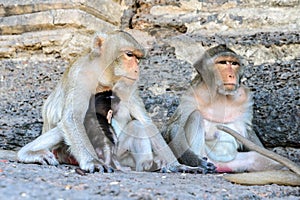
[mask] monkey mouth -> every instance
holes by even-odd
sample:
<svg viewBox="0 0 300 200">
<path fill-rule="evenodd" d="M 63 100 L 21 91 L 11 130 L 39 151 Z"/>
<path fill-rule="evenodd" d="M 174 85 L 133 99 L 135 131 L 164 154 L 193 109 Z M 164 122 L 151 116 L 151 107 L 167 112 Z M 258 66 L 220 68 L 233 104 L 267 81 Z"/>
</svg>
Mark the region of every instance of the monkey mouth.
<svg viewBox="0 0 300 200">
<path fill-rule="evenodd" d="M 224 83 L 224 86 L 230 85 L 229 86 L 231 85 L 234 86 L 237 84 L 233 83 Z"/>
<path fill-rule="evenodd" d="M 123 77 L 125 78 L 133 81 L 137 81 L 137 78 L 133 78 L 126 76 Z"/>
<path fill-rule="evenodd" d="M 223 84 L 225 89 L 226 90 L 230 90 L 231 91 L 236 89 L 236 84 L 232 83 L 225 83 Z"/>
</svg>

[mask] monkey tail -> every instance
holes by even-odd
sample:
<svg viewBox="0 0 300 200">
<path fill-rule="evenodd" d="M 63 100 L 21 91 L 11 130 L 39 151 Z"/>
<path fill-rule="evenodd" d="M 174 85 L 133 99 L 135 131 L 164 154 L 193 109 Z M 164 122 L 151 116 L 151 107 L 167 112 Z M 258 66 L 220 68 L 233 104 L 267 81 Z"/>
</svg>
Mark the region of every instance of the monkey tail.
<svg viewBox="0 0 300 200">
<path fill-rule="evenodd" d="M 300 184 L 300 176 L 290 171 L 284 170 L 271 170 L 273 171 L 268 171 L 252 172 L 248 173 L 228 174 L 224 174 L 223 177 L 227 180 L 231 182 L 237 183 L 245 185 L 258 185 L 273 184 L 284 185 L 299 186 Z"/>
</svg>

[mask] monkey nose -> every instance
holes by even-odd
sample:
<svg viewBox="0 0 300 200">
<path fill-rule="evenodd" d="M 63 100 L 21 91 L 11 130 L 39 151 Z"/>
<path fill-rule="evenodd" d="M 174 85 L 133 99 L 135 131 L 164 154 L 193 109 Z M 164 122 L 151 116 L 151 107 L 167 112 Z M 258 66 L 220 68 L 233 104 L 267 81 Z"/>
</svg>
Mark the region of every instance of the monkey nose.
<svg viewBox="0 0 300 200">
<path fill-rule="evenodd" d="M 229 74 L 228 77 L 230 78 L 234 78 L 236 77 L 232 74 Z"/>
</svg>

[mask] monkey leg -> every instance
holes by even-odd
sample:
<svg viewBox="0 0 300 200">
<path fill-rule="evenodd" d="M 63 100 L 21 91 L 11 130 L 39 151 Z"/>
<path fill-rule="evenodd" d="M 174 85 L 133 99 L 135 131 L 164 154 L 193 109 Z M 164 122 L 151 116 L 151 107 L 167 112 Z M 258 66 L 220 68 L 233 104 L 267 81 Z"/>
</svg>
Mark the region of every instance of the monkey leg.
<svg viewBox="0 0 300 200">
<path fill-rule="evenodd" d="M 205 134 L 203 126 L 203 119 L 199 111 L 195 110 L 197 111 L 192 112 L 185 124 L 184 129 L 186 139 L 189 147 L 191 151 L 193 151 L 197 156 L 202 157 L 205 155 Z"/>
<path fill-rule="evenodd" d="M 136 171 L 141 171 L 148 170 L 152 167 L 153 163 L 153 154 L 151 144 L 151 142 L 142 124 L 138 121 L 136 120 L 132 120 L 134 121 L 129 122 L 119 137 L 119 144 L 118 153 L 116 153 L 120 156 L 126 152 L 129 152 L 130 155 L 125 157 L 121 158 L 121 163 L 126 166 L 133 166 L 133 161 L 134 163 L 134 167 Z"/>
<path fill-rule="evenodd" d="M 18 159 L 20 162 L 29 163 L 36 163 L 53 165 L 57 165 L 59 164 L 54 155 L 50 150 L 55 146 L 59 144 L 63 140 L 63 136 L 62 131 L 58 128 L 56 127 L 41 135 L 33 141 L 29 143 L 22 148 L 21 148 L 17 154 Z"/>
<path fill-rule="evenodd" d="M 253 151 L 249 151 L 251 152 L 239 152 L 234 160 L 233 160 L 229 162 L 216 162 L 215 164 L 217 168 L 217 172 L 242 172 L 246 171 L 251 172 L 256 171 L 277 170 L 284 168 L 281 164 L 258 153 Z"/>
<path fill-rule="evenodd" d="M 172 141 L 169 144 L 172 149 L 177 157 L 180 163 L 190 166 L 195 167 L 201 167 L 204 173 L 209 172 L 215 172 L 215 166 L 211 163 L 207 162 L 207 160 L 203 159 L 205 147 L 205 135 L 203 127 L 203 119 L 199 111 L 195 110 L 197 111 L 192 112 L 188 118 L 183 128 L 182 132 L 178 131 L 176 135 L 172 137 Z"/>
</svg>

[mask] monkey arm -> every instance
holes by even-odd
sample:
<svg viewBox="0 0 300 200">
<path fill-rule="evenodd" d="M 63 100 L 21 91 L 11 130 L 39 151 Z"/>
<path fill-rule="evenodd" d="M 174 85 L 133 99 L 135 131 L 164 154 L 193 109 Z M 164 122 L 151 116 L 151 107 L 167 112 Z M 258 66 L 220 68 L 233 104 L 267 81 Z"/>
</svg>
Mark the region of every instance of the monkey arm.
<svg viewBox="0 0 300 200">
<path fill-rule="evenodd" d="M 179 131 L 176 133 L 174 133 L 175 137 L 173 137 L 172 141 L 169 143 L 175 154 L 178 158 L 180 162 L 187 165 L 197 167 L 195 166 L 207 167 L 206 161 L 202 159 L 199 155 L 204 156 L 205 140 L 204 136 L 203 123 L 202 125 L 203 120 L 198 110 L 194 110 L 188 117 L 183 128 L 177 125 L 176 129 Z M 187 115 L 184 112 L 183 115 Z"/>
<path fill-rule="evenodd" d="M 84 121 L 86 113 L 89 107 L 90 98 L 93 92 L 95 85 L 95 81 L 90 80 L 97 80 L 85 71 L 80 71 L 80 68 L 76 69 L 77 66 L 72 66 L 74 71 L 72 71 L 72 77 L 69 77 L 66 83 L 69 87 L 65 94 L 66 94 L 64 108 L 61 121 L 57 125 L 64 133 L 64 137 L 65 141 L 70 147 L 71 153 L 76 159 L 79 163 L 81 169 L 86 170 L 92 172 L 97 168 L 102 171 L 103 170 L 101 164 L 93 147 L 89 139 L 84 126 Z"/>
<path fill-rule="evenodd" d="M 143 102 L 142 100 L 137 93 L 137 91 L 135 91 L 133 95 L 130 97 L 130 101 L 134 101 L 136 103 L 131 106 L 129 106 L 130 112 L 133 118 L 137 119 L 142 125 L 146 131 L 145 131 L 147 134 L 150 140 L 155 154 L 160 155 L 160 157 L 168 163 L 179 164 L 175 156 L 167 144 L 149 115 L 148 115 Z"/>
<path fill-rule="evenodd" d="M 136 89 L 135 91 L 130 97 L 129 102 L 132 102 L 132 104 L 130 103 L 128 107 L 130 111 L 130 115 L 135 119 L 136 119 L 142 123 L 143 124 L 149 124 L 153 123 L 151 117 L 148 115 L 143 102 L 139 95 L 138 94 Z"/>
</svg>

